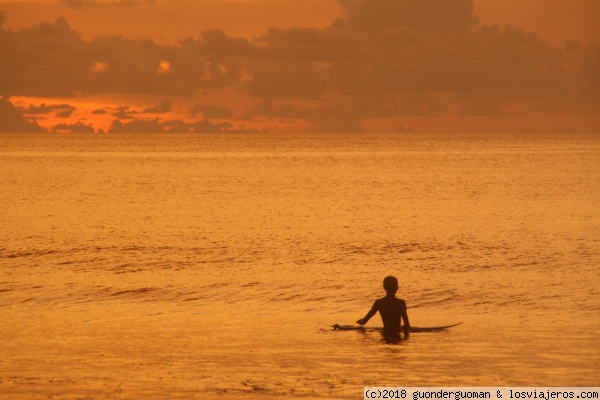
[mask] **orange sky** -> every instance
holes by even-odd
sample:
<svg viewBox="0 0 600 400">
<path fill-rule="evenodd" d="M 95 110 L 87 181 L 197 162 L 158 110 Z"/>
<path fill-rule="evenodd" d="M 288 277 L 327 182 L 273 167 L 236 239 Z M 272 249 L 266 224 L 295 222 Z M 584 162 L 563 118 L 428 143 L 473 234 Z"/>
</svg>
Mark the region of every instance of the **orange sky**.
<svg viewBox="0 0 600 400">
<path fill-rule="evenodd" d="M 126 131 L 332 131 L 529 131 L 600 131 L 600 33 L 596 21 L 600 13 L 598 0 L 227 0 L 0 0 L 2 16 L 0 78 L 0 131 L 43 129 L 59 131 L 99 130 Z"/>
</svg>

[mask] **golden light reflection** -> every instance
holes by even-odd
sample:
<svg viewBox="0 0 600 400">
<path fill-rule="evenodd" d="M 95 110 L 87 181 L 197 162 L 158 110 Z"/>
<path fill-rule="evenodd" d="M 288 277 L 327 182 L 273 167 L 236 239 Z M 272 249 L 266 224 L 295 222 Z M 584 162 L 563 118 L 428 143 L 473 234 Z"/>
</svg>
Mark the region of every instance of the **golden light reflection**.
<svg viewBox="0 0 600 400">
<path fill-rule="evenodd" d="M 103 73 L 107 71 L 108 69 L 108 63 L 104 62 L 95 62 L 91 69 L 93 73 Z"/>
<path fill-rule="evenodd" d="M 171 72 L 171 63 L 167 61 L 160 61 L 157 71 L 158 74 L 167 74 Z"/>
</svg>

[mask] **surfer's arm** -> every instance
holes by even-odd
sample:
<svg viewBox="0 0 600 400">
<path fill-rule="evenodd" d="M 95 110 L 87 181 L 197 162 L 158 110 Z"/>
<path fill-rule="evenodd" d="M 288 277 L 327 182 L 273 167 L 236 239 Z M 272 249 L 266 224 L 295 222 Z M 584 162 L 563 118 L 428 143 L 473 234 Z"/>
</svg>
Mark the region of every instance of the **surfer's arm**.
<svg viewBox="0 0 600 400">
<path fill-rule="evenodd" d="M 367 323 L 368 322 L 370 318 L 374 316 L 378 310 L 378 305 L 377 300 L 373 305 L 371 309 L 366 315 L 365 317 L 356 321 L 359 325 L 363 325 Z"/>
<path fill-rule="evenodd" d="M 402 320 L 403 320 L 404 324 L 403 326 L 404 330 L 408 330 L 410 328 L 410 324 L 407 313 L 407 308 L 405 302 L 404 305 L 402 309 L 401 316 Z"/>
</svg>

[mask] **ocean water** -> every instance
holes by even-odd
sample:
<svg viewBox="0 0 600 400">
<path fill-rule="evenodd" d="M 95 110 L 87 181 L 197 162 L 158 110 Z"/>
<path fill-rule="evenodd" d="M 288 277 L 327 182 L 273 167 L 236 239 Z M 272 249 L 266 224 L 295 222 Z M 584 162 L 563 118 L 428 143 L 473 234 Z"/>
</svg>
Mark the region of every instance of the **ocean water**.
<svg viewBox="0 0 600 400">
<path fill-rule="evenodd" d="M 116 399 L 265 398 L 357 399 L 365 386 L 600 386 L 600 135 L 404 135 L 176 135 L 45 135 L 0 134 L 0 399 Z M 380 283 L 386 275 L 396 275 L 401 283 L 398 296 L 406 300 L 412 326 L 430 326 L 464 322 L 459 326 L 437 333 L 415 333 L 396 344 L 386 343 L 377 331 L 332 331 L 331 324 L 350 324 L 365 315 L 374 300 L 384 294 Z M 382 326 L 378 315 L 367 326 Z"/>
</svg>

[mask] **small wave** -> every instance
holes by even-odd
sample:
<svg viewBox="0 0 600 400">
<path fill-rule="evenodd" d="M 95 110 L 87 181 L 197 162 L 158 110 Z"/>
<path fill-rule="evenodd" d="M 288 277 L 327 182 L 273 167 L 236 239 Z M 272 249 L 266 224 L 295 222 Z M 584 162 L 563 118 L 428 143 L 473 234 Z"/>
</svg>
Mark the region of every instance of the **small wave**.
<svg viewBox="0 0 600 400">
<path fill-rule="evenodd" d="M 130 290 L 118 291 L 110 295 L 113 296 L 137 296 L 146 294 L 158 291 L 159 290 L 158 288 L 144 287 L 145 288 L 132 289 Z"/>
<path fill-rule="evenodd" d="M 0 259 L 5 258 L 9 259 L 25 257 L 35 257 L 53 254 L 59 253 L 61 251 L 53 249 L 35 250 L 11 251 L 2 249 L 0 252 Z"/>
<path fill-rule="evenodd" d="M 456 301 L 460 300 L 460 296 L 453 290 L 445 290 L 437 291 L 427 291 L 423 293 L 417 295 L 409 306 L 409 308 L 417 308 L 424 307 L 432 305 L 439 305 L 443 303 L 447 303 L 452 301 Z"/>
<path fill-rule="evenodd" d="M 438 305 L 442 303 L 445 303 L 454 300 L 456 300 L 456 297 L 449 297 L 445 298 L 437 300 L 418 304 L 407 307 L 410 308 L 418 308 L 435 304 Z"/>
</svg>

